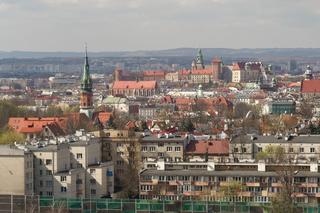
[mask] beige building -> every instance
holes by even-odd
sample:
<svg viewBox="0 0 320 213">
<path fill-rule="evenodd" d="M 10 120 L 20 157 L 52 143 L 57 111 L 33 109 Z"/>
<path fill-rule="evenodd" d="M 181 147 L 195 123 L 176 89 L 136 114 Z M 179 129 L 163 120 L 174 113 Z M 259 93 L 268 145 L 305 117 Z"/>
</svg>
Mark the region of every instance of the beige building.
<svg viewBox="0 0 320 213">
<path fill-rule="evenodd" d="M 261 74 L 264 69 L 263 64 L 260 62 L 236 62 L 238 63 L 234 63 L 232 69 L 232 82 L 237 83 L 243 83 L 256 82 L 258 81 Z"/>
<path fill-rule="evenodd" d="M 166 72 L 165 79 L 166 81 L 173 82 L 178 82 L 179 80 L 179 76 L 178 72 L 168 72 L 167 74 Z"/>
<path fill-rule="evenodd" d="M 170 162 L 179 162 L 183 161 L 184 157 L 184 152 L 185 148 L 188 143 L 188 137 L 183 136 L 176 137 L 178 136 L 165 134 L 163 135 L 160 134 L 156 136 L 147 136 L 142 138 L 141 143 L 141 154 L 142 160 L 143 162 L 150 161 L 162 160 Z"/>
<path fill-rule="evenodd" d="M 0 194 L 27 195 L 32 195 L 34 191 L 33 190 L 33 156 L 31 152 L 19 149 L 14 146 L 2 145 L 0 147 Z"/>
<path fill-rule="evenodd" d="M 70 144 L 71 161 L 71 165 L 85 169 L 85 175 L 86 197 L 100 197 L 110 195 L 113 191 L 114 187 L 113 180 L 113 165 L 111 161 L 103 163 L 102 158 L 102 144 L 98 138 L 94 138 L 90 135 L 81 135 L 80 131 L 77 136 L 79 136 L 79 141 Z"/>
<path fill-rule="evenodd" d="M 74 135 L 63 138 L 59 138 L 53 141 L 39 141 L 33 145 L 29 145 L 25 148 L 30 150 L 33 155 L 34 169 L 34 177 L 32 177 L 34 185 L 35 194 L 43 196 L 68 197 L 75 197 L 79 198 L 92 197 L 98 198 L 111 195 L 114 191 L 113 162 L 103 162 L 101 158 L 101 143 L 98 139 L 86 134 L 82 131 L 79 131 Z"/>
<path fill-rule="evenodd" d="M 305 135 L 295 136 L 291 135 L 283 136 L 277 135 L 279 136 L 244 135 L 246 136 L 241 136 L 235 137 L 231 140 L 229 152 L 230 160 L 235 162 L 248 161 L 255 161 L 258 153 L 264 151 L 269 145 L 279 146 L 283 147 L 286 155 L 293 159 L 298 163 L 317 163 L 320 155 L 320 135 Z"/>
<path fill-rule="evenodd" d="M 122 175 L 124 175 L 128 167 L 130 160 L 134 158 L 137 159 L 141 159 L 140 154 L 140 143 L 141 137 L 137 135 L 133 132 L 128 130 L 120 130 L 106 129 L 102 131 L 94 132 L 95 136 L 100 137 L 102 142 L 102 157 L 103 161 L 111 161 L 114 166 L 114 171 L 115 185 L 118 186 L 120 185 L 120 180 Z M 136 161 L 135 163 L 141 163 Z"/>
</svg>

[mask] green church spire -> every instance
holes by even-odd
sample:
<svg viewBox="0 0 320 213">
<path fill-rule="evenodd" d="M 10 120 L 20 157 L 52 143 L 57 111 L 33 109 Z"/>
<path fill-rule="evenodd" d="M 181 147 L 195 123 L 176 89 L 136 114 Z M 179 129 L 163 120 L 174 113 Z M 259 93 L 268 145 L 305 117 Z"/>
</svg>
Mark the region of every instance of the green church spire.
<svg viewBox="0 0 320 213">
<path fill-rule="evenodd" d="M 87 92 L 92 92 L 92 80 L 90 76 L 89 64 L 88 59 L 87 49 L 87 45 L 85 45 L 85 61 L 84 65 L 83 72 L 81 80 L 81 90 Z"/>
<path fill-rule="evenodd" d="M 198 53 L 196 60 L 196 64 L 197 68 L 205 69 L 203 68 L 205 68 L 203 58 L 202 50 L 200 49 L 199 48 Z"/>
</svg>

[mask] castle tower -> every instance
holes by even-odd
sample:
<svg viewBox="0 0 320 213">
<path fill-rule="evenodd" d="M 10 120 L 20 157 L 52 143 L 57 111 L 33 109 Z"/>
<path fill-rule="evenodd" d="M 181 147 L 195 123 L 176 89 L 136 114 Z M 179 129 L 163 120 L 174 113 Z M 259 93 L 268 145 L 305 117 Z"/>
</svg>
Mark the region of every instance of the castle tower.
<svg viewBox="0 0 320 213">
<path fill-rule="evenodd" d="M 216 59 L 215 57 L 212 61 L 213 80 L 214 79 L 215 81 L 219 81 L 217 80 L 221 79 L 222 71 L 222 61 L 221 59 L 216 57 Z"/>
<path fill-rule="evenodd" d="M 91 119 L 93 114 L 94 109 L 93 104 L 93 99 L 92 84 L 92 80 L 90 76 L 89 64 L 88 62 L 87 47 L 85 47 L 85 60 L 82 77 L 81 79 L 81 83 L 80 102 L 80 113 L 84 113 L 85 114 Z"/>
</svg>

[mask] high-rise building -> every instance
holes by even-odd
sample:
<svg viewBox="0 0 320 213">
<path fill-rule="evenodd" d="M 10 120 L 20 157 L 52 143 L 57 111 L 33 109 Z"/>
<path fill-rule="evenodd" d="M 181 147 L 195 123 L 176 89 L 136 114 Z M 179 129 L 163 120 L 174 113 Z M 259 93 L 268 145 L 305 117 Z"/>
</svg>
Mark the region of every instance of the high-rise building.
<svg viewBox="0 0 320 213">
<path fill-rule="evenodd" d="M 93 107 L 93 101 L 92 82 L 92 78 L 91 80 L 89 65 L 87 51 L 87 46 L 85 49 L 85 62 L 83 70 L 83 72 L 81 80 L 81 84 L 80 103 L 80 113 L 84 113 L 85 114 L 91 119 L 93 115 L 94 108 Z"/>
</svg>

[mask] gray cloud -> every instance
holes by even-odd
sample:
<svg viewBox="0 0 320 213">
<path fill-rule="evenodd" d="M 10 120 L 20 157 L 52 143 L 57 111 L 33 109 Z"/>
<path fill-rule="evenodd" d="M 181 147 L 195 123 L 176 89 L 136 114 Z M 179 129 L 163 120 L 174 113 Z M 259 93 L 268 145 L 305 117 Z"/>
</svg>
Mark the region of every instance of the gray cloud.
<svg viewBox="0 0 320 213">
<path fill-rule="evenodd" d="M 91 50 L 95 51 L 153 49 L 163 49 L 179 47 L 229 47 L 234 48 L 249 47 L 320 47 L 318 36 L 320 30 L 318 26 L 320 19 L 320 0 L 314 0 L 168 0 L 0 0 L 0 39 L 1 43 L 0 50 L 27 50 L 52 51 L 56 50 L 67 51 L 81 50 L 84 42 L 87 41 Z"/>
</svg>

